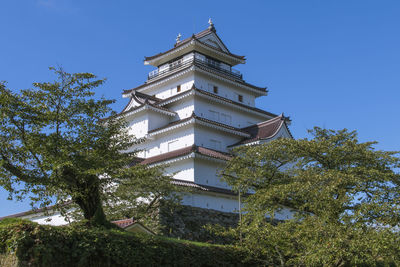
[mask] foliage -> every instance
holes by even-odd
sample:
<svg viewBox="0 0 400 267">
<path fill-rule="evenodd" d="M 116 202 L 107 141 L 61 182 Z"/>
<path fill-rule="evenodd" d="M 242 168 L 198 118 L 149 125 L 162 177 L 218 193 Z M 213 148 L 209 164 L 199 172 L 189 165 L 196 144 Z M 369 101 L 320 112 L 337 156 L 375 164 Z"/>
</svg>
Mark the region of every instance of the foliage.
<svg viewBox="0 0 400 267">
<path fill-rule="evenodd" d="M 245 213 L 241 227 L 234 232 L 243 234 L 243 244 L 272 264 L 315 265 L 326 265 L 330 266 L 374 264 L 380 261 L 393 262 L 400 262 L 398 244 L 400 237 L 398 231 L 400 216 L 400 175 L 395 170 L 400 167 L 400 161 L 395 152 L 376 151 L 373 146 L 376 142 L 359 143 L 355 132 L 326 130 L 316 127 L 311 132 L 313 139 L 309 140 L 277 139 L 261 146 L 241 147 L 236 150 L 237 156 L 229 162 L 223 173 L 224 179 L 236 189 L 242 192 L 254 192 L 245 199 Z M 283 209 L 292 209 L 293 219 L 276 224 L 266 223 L 265 216 L 276 219 Z"/>
<path fill-rule="evenodd" d="M 95 75 L 88 73 L 69 74 L 60 69 L 51 68 L 57 77 L 55 82 L 33 83 L 34 89 L 21 90 L 18 94 L 7 88 L 4 82 L 0 84 L 0 185 L 10 192 L 10 198 L 14 196 L 20 199 L 28 195 L 33 202 L 40 202 L 44 206 L 49 204 L 55 197 L 59 208 L 65 211 L 66 206 L 59 204 L 70 198 L 80 209 L 84 217 L 94 225 L 107 225 L 102 204 L 113 192 L 116 185 L 121 184 L 123 188 L 136 189 L 133 183 L 142 182 L 138 186 L 140 192 L 144 192 L 146 182 L 150 183 L 150 188 L 154 188 L 154 182 L 165 184 L 169 177 L 159 175 L 158 170 L 140 166 L 129 167 L 135 155 L 131 148 L 139 141 L 128 133 L 127 125 L 123 116 L 115 116 L 110 107 L 113 101 L 102 98 L 97 101 L 94 97 L 94 89 L 103 84 L 105 79 L 97 79 Z M 154 181 L 149 175 L 158 174 Z M 106 120 L 102 119 L 111 114 Z"/>
<path fill-rule="evenodd" d="M 150 167 L 143 165 L 138 165 L 131 169 L 131 175 L 127 178 L 116 181 L 117 185 L 106 192 L 105 210 L 108 219 L 115 220 L 132 217 L 148 226 L 154 231 L 158 232 L 162 230 L 159 217 L 161 210 L 174 210 L 180 206 L 181 198 L 185 188 L 174 185 L 171 181 L 171 177 L 167 175 L 162 167 Z"/>
<path fill-rule="evenodd" d="M 25 221 L 17 222 L 13 222 L 0 224 L 0 254 L 10 254 L 15 253 L 21 265 L 38 266 L 167 266 L 201 266 L 256 265 L 255 261 L 251 259 L 245 251 L 231 246 L 221 246 L 190 242 L 147 235 L 141 235 L 118 230 L 113 230 L 98 228 L 87 228 L 80 225 L 63 227 L 45 226 Z"/>
</svg>

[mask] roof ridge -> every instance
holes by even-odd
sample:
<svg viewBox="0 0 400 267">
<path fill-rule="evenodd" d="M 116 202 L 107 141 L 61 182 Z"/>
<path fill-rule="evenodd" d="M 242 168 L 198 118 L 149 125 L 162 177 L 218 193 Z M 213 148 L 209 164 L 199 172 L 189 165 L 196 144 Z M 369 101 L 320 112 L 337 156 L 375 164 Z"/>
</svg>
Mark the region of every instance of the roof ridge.
<svg viewBox="0 0 400 267">
<path fill-rule="evenodd" d="M 241 56 L 231 53 L 227 46 L 224 43 L 221 39 L 216 32 L 215 28 L 211 29 L 208 26 L 208 28 L 196 34 L 191 34 L 193 35 L 183 40 L 178 43 L 175 43 L 173 47 L 164 52 L 161 52 L 152 56 L 146 57 L 146 55 L 144 61 L 152 60 L 158 57 L 166 54 L 173 51 L 175 49 L 182 46 L 187 44 L 191 41 L 194 40 L 206 45 L 205 43 L 200 41 L 199 39 L 210 34 L 214 33 L 217 38 L 221 43 L 226 50 L 226 51 L 221 50 L 211 46 L 208 46 L 211 48 L 222 52 L 228 55 L 236 58 L 240 60 L 245 60 L 245 56 Z"/>
</svg>

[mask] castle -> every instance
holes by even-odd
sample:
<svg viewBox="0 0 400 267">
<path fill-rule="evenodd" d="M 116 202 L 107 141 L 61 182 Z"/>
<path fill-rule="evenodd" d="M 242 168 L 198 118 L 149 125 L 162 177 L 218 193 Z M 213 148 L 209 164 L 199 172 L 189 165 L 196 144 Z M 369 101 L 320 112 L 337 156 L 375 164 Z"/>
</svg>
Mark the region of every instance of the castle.
<svg viewBox="0 0 400 267">
<path fill-rule="evenodd" d="M 182 205 L 196 209 L 206 221 L 210 214 L 217 216 L 224 214 L 237 214 L 239 208 L 238 195 L 231 190 L 228 185 L 221 181 L 218 173 L 224 166 L 225 162 L 231 158 L 231 150 L 238 146 L 261 144 L 280 137 L 292 138 L 288 126 L 290 119 L 282 115 L 277 115 L 255 107 L 255 98 L 268 95 L 266 88 L 253 85 L 245 81 L 242 74 L 232 67 L 246 63 L 246 58 L 232 53 L 218 36 L 211 19 L 208 28 L 183 40 L 178 36 L 174 45 L 170 50 L 145 58 L 144 64 L 154 66 L 154 70 L 149 73 L 146 82 L 134 88 L 123 91 L 123 97 L 129 98 L 129 102 L 119 114 L 127 120 L 130 133 L 144 140 L 132 149 L 140 150 L 138 155 L 142 164 L 167 166 L 165 171 L 174 175 L 173 183 L 195 189 L 183 197 Z M 29 219 L 46 224 L 47 217 L 29 214 Z M 276 215 L 276 219 L 287 219 L 291 212 L 283 210 L 280 214 Z M 52 224 L 63 224 L 62 218 L 56 214 Z"/>
<path fill-rule="evenodd" d="M 211 19 L 208 28 L 183 40 L 178 36 L 174 45 L 170 50 L 145 58 L 144 64 L 156 67 L 148 76 L 145 83 L 134 88 L 123 91 L 123 97 L 130 98 L 129 102 L 120 114 L 129 122 L 130 133 L 146 140 L 134 148 L 141 150 L 138 156 L 143 159 L 142 164 L 155 165 L 162 164 L 167 166 L 166 171 L 174 176 L 174 183 L 198 189 L 194 193 L 184 197 L 182 205 L 225 212 L 237 212 L 238 208 L 237 194 L 233 193 L 225 183 L 220 181 L 218 173 L 224 166 L 225 161 L 231 158 L 230 150 L 238 146 L 260 144 L 281 137 L 292 137 L 288 127 L 289 119 L 282 114 L 277 115 L 255 107 L 255 99 L 268 94 L 266 88 L 256 86 L 245 82 L 241 73 L 233 68 L 236 65 L 246 63 L 245 57 L 231 53 L 217 34 Z M 276 219 L 285 219 L 285 213 Z"/>
</svg>

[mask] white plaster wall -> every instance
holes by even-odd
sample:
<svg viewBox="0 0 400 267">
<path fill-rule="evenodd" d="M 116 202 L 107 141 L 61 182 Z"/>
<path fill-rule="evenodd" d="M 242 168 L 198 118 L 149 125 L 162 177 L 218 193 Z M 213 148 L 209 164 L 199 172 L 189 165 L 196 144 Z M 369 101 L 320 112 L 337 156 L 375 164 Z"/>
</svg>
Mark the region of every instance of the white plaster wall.
<svg viewBox="0 0 400 267">
<path fill-rule="evenodd" d="M 194 131 L 194 141 L 196 145 L 204 147 L 222 151 L 224 152 L 228 152 L 227 147 L 227 146 L 231 145 L 240 141 L 243 137 L 231 134 L 223 131 L 215 130 L 214 129 L 198 125 L 196 125 Z M 212 140 L 218 141 L 221 142 L 221 149 L 217 149 L 217 148 L 213 146 Z"/>
<path fill-rule="evenodd" d="M 247 127 L 247 126 L 261 122 L 266 120 L 265 117 L 250 113 L 221 104 L 214 102 L 208 101 L 205 99 L 197 97 L 195 101 L 195 113 L 200 116 L 206 118 L 213 120 L 239 128 Z M 230 115 L 231 119 L 229 124 L 229 121 L 223 120 L 222 114 Z M 217 120 L 212 116 L 211 111 L 217 112 L 219 115 L 219 119 Z"/>
<path fill-rule="evenodd" d="M 157 86 L 153 88 L 144 91 L 142 92 L 150 95 L 154 95 L 159 98 L 164 99 L 183 92 L 191 89 L 193 85 L 194 80 L 194 76 L 193 74 L 189 74 L 178 79 L 175 79 L 162 84 L 161 86 Z M 181 92 L 177 92 L 177 85 L 181 85 Z"/>
<path fill-rule="evenodd" d="M 199 184 L 202 184 L 216 187 L 229 189 L 230 187 L 224 182 L 220 180 L 220 177 L 219 172 L 223 169 L 224 165 L 225 164 L 218 163 L 212 160 L 202 159 L 198 159 L 197 157 L 194 161 L 194 172 L 195 182 Z"/>
<path fill-rule="evenodd" d="M 225 196 L 218 194 L 197 194 L 195 193 L 191 195 L 185 195 L 182 199 L 182 204 L 185 205 L 207 209 L 211 209 L 224 212 L 231 212 L 238 213 L 239 208 L 239 204 L 237 196 Z M 282 209 L 274 215 L 274 219 L 281 220 L 286 220 L 294 218 L 294 213 L 290 209 L 286 207 L 282 207 Z M 244 206 L 242 202 L 242 209 Z M 266 217 L 269 218 L 268 214 Z"/>
<path fill-rule="evenodd" d="M 165 172 L 170 175 L 174 175 L 172 176 L 176 179 L 194 182 L 194 162 L 192 158 L 190 158 L 185 160 L 179 161 L 169 164 L 169 166 L 165 168 Z"/>
<path fill-rule="evenodd" d="M 213 93 L 213 85 L 218 86 L 218 95 L 232 100 L 238 102 L 238 94 L 243 95 L 243 102 L 239 102 L 253 107 L 255 106 L 255 95 L 251 94 L 250 92 L 235 86 L 216 79 L 210 77 L 206 77 L 202 74 L 196 73 L 195 78 L 194 77 L 196 87 L 203 90 Z"/>
<path fill-rule="evenodd" d="M 221 195 L 197 194 L 195 193 L 190 195 L 185 195 L 182 200 L 182 204 L 185 205 L 202 208 L 207 209 L 211 209 L 224 212 L 238 212 L 238 201 L 232 196 L 234 198 L 226 197 Z"/>
<path fill-rule="evenodd" d="M 176 112 L 178 115 L 179 116 L 175 117 L 175 120 L 180 120 L 191 116 L 195 108 L 194 105 L 194 99 L 191 95 L 191 97 L 182 99 L 182 101 L 176 102 L 168 106 L 169 110 Z"/>
<path fill-rule="evenodd" d="M 61 212 L 54 212 L 54 213 L 47 215 L 46 215 L 43 213 L 32 214 L 30 215 L 21 217 L 21 219 L 27 219 L 34 222 L 45 225 L 51 225 L 56 226 L 69 224 L 69 222 L 59 213 Z"/>
<path fill-rule="evenodd" d="M 142 138 L 143 137 L 147 134 L 148 130 L 148 115 L 147 113 L 144 113 L 140 114 L 134 114 L 130 116 L 126 117 L 126 119 L 128 122 L 128 132 L 138 138 Z"/>
<path fill-rule="evenodd" d="M 149 111 L 148 114 L 148 131 L 158 128 L 159 128 L 166 125 L 170 122 L 173 117 L 165 115 L 162 114 L 154 111 Z"/>
<path fill-rule="evenodd" d="M 158 155 L 169 152 L 168 149 L 168 143 L 176 140 L 177 142 L 176 146 L 174 146 L 174 150 L 180 149 L 186 147 L 194 145 L 194 128 L 189 125 L 188 126 L 182 127 L 166 133 L 155 136 L 151 139 L 147 139 L 146 142 L 137 145 L 135 148 L 139 150 L 145 150 L 147 153 L 142 153 L 137 156 L 146 158 Z"/>
</svg>

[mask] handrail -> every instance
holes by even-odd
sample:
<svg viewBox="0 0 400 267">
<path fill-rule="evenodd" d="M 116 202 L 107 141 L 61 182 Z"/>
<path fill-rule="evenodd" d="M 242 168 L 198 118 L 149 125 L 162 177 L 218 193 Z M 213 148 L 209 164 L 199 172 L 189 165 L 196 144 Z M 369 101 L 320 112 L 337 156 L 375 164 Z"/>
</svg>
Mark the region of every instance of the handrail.
<svg viewBox="0 0 400 267">
<path fill-rule="evenodd" d="M 178 60 L 169 64 L 168 68 L 162 71 L 158 71 L 158 69 L 154 70 L 148 74 L 148 80 L 163 76 L 168 73 L 169 73 L 178 68 L 191 65 L 192 64 L 197 64 L 203 66 L 208 67 L 214 70 L 221 72 L 226 75 L 233 76 L 233 77 L 238 79 L 242 79 L 242 75 L 239 71 L 234 69 L 228 70 L 224 69 L 219 66 L 219 62 L 209 59 L 205 59 L 193 58 L 186 61 L 183 61 L 183 59 Z"/>
</svg>

